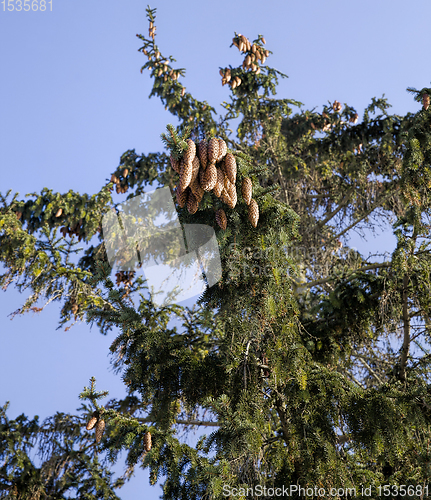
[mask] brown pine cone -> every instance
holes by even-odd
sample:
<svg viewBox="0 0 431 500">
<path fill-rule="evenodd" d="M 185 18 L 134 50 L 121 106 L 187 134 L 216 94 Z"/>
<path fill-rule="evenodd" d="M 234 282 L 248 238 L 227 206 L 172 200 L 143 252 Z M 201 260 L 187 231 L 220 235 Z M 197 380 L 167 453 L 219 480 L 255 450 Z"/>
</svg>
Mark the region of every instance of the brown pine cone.
<svg viewBox="0 0 431 500">
<path fill-rule="evenodd" d="M 247 177 L 243 179 L 242 184 L 242 195 L 245 202 L 248 206 L 250 204 L 252 197 L 252 182 L 250 178 Z"/>
<path fill-rule="evenodd" d="M 200 165 L 199 160 L 197 156 L 196 155 L 192 162 L 192 177 L 189 185 L 189 187 L 192 183 L 197 177 L 199 173 Z"/>
<path fill-rule="evenodd" d="M 236 206 L 237 202 L 237 194 L 236 189 L 234 184 L 231 184 L 229 189 L 227 191 L 230 198 L 231 202 L 229 205 L 230 208 L 234 208 Z"/>
<path fill-rule="evenodd" d="M 220 162 L 225 156 L 227 152 L 227 146 L 225 142 L 222 138 L 220 138 L 218 139 L 219 145 L 219 152 L 217 160 L 217 162 Z"/>
<path fill-rule="evenodd" d="M 259 208 L 257 203 L 254 199 L 250 199 L 252 200 L 248 206 L 248 216 L 249 220 L 254 228 L 258 227 L 257 226 L 258 221 L 259 217 Z"/>
<path fill-rule="evenodd" d="M 422 98 L 422 102 L 423 106 L 424 109 L 427 110 L 430 104 L 430 98 L 429 94 L 424 94 Z"/>
<path fill-rule="evenodd" d="M 102 419 L 101 419 L 97 421 L 96 428 L 96 443 L 99 443 L 102 437 L 103 433 L 105 429 L 105 421 Z"/>
<path fill-rule="evenodd" d="M 144 435 L 144 447 L 146 452 L 148 452 L 151 450 L 152 446 L 152 440 L 150 432 L 146 432 Z"/>
<path fill-rule="evenodd" d="M 229 195 L 229 193 L 226 189 L 224 187 L 220 195 L 220 199 L 226 204 L 230 207 L 231 207 L 232 203 L 232 201 Z"/>
<path fill-rule="evenodd" d="M 217 180 L 216 184 L 213 189 L 214 193 L 217 196 L 215 197 L 220 197 L 221 193 L 224 188 L 224 175 L 221 169 L 219 168 L 217 168 Z"/>
<path fill-rule="evenodd" d="M 203 169 L 205 169 L 207 165 L 207 151 L 208 145 L 206 140 L 202 139 L 199 144 L 198 148 L 198 152 L 200 163 Z"/>
<path fill-rule="evenodd" d="M 175 172 L 180 173 L 180 166 L 179 161 L 175 159 L 171 154 L 170 157 L 170 162 L 171 166 Z"/>
<path fill-rule="evenodd" d="M 60 217 L 62 214 L 62 210 L 60 207 L 56 213 L 56 217 Z"/>
<path fill-rule="evenodd" d="M 209 141 L 207 150 L 208 152 L 207 156 L 208 158 L 208 164 L 211 164 L 216 162 L 218 157 L 219 151 L 219 143 L 217 138 L 213 138 Z"/>
<path fill-rule="evenodd" d="M 193 193 L 193 192 L 190 191 L 188 195 L 187 205 L 187 209 L 191 215 L 197 212 L 198 208 L 198 203 L 196 198 Z"/>
<path fill-rule="evenodd" d="M 224 230 L 226 230 L 227 226 L 227 218 L 224 210 L 222 209 L 218 209 L 215 215 L 216 220 L 218 225 Z"/>
<path fill-rule="evenodd" d="M 228 178 L 234 185 L 236 181 L 237 169 L 235 157 L 231 153 L 227 153 L 226 157 L 225 158 L 225 170 Z"/>
<path fill-rule="evenodd" d="M 96 411 L 93 413 L 91 418 L 87 424 L 86 429 L 88 430 L 92 430 L 96 424 L 98 419 L 98 415 Z"/>
<path fill-rule="evenodd" d="M 183 158 L 180 164 L 180 182 L 181 190 L 184 191 L 189 185 L 192 179 L 193 171 L 192 163 L 185 162 Z"/>
<path fill-rule="evenodd" d="M 203 177 L 203 182 L 200 186 L 204 189 L 203 190 L 208 192 L 212 190 L 215 186 L 217 182 L 217 171 L 216 167 L 214 163 L 211 163 L 204 172 Z"/>
<path fill-rule="evenodd" d="M 187 203 L 188 195 L 188 190 L 181 190 L 180 186 L 177 186 L 176 192 L 176 196 L 177 202 L 180 207 L 180 208 L 184 208 L 185 204 Z"/>
<path fill-rule="evenodd" d="M 193 140 L 188 138 L 187 142 L 188 148 L 185 152 L 184 155 L 184 162 L 187 163 L 191 164 L 196 155 L 196 146 Z"/>
<path fill-rule="evenodd" d="M 201 186 L 197 177 L 189 186 L 197 201 L 199 203 L 201 202 L 204 192 L 204 191 Z"/>
</svg>

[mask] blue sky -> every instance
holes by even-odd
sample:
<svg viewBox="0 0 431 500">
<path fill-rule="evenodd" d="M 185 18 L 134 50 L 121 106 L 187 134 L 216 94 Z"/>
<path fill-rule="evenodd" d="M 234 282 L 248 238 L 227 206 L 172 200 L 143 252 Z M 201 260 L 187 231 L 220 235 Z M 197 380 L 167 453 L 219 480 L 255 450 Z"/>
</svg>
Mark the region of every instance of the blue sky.
<svg viewBox="0 0 431 500">
<path fill-rule="evenodd" d="M 152 84 L 148 72 L 139 73 L 147 58 L 137 51 L 140 46 L 136 33 L 147 35 L 146 2 L 136 1 L 53 0 L 52 11 L 39 12 L 8 11 L 0 3 L 0 193 L 10 189 L 23 195 L 48 187 L 56 191 L 97 192 L 117 167 L 121 154 L 129 148 L 144 153 L 160 151 L 163 147 L 160 137 L 166 124 L 176 122 L 157 99 L 148 99 Z M 174 55 L 178 66 L 187 69 L 186 76 L 180 80 L 196 98 L 207 101 L 219 111 L 221 102 L 229 99 L 229 88 L 221 85 L 219 67 L 241 64 L 242 59 L 236 48 L 229 48 L 235 30 L 253 40 L 259 33 L 265 36 L 268 49 L 275 53 L 266 62 L 290 77 L 279 84 L 278 97 L 300 100 L 309 110 L 337 100 L 355 107 L 360 115 L 373 97 L 386 96 L 393 107 L 389 111 L 401 115 L 419 110 L 419 105 L 405 89 L 410 86 L 420 88 L 430 86 L 429 58 L 431 5 L 429 1 L 369 0 L 220 1 L 204 3 L 194 0 L 178 2 L 157 0 L 150 5 L 157 8 L 157 41 L 163 56 Z M 108 389 L 111 397 L 122 397 L 124 390 L 120 378 L 110 372 L 108 353 L 113 334 L 104 337 L 85 325 L 79 325 L 67 332 L 56 330 L 59 314 L 58 305 L 51 305 L 41 314 L 9 319 L 8 315 L 23 303 L 24 299 L 12 288 L 0 294 L 0 404 L 10 399 L 10 418 L 23 412 L 44 418 L 58 410 L 72 412 L 79 406 L 78 395 L 91 376 L 97 377 L 99 389 Z M 120 492 L 123 499 L 159 498 L 160 490 L 149 486 L 146 474 L 141 473 Z M 386 231 L 364 243 L 353 237 L 350 244 L 365 250 L 392 250 L 394 241 L 391 234 Z"/>
</svg>

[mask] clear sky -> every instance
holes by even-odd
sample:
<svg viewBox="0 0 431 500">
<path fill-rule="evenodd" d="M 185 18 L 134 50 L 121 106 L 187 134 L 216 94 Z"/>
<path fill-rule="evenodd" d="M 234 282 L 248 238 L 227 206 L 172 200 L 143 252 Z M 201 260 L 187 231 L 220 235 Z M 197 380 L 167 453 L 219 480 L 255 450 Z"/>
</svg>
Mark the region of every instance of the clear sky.
<svg viewBox="0 0 431 500">
<path fill-rule="evenodd" d="M 52 11 L 17 11 L 20 1 L 4 1 L 0 5 L 0 193 L 10 189 L 23 195 L 46 187 L 63 193 L 71 189 L 92 194 L 98 191 L 118 165 L 120 155 L 128 149 L 146 153 L 163 150 L 160 137 L 167 123 L 177 123 L 157 99 L 148 99 L 152 84 L 148 72 L 139 73 L 147 58 L 136 50 L 141 46 L 136 33 L 147 35 L 146 1 L 52 0 Z M 178 66 L 187 69 L 186 76 L 180 80 L 196 98 L 207 101 L 219 111 L 221 102 L 229 99 L 229 88 L 221 85 L 219 67 L 241 64 L 242 59 L 236 47 L 229 48 L 235 30 L 251 39 L 263 34 L 273 54 L 267 64 L 290 76 L 279 84 L 278 97 L 300 100 L 309 110 L 337 100 L 355 107 L 360 115 L 373 97 L 385 95 L 393 106 L 389 111 L 401 115 L 419 110 L 419 105 L 405 89 L 410 86 L 419 88 L 431 86 L 429 62 L 431 3 L 427 0 L 298 0 L 268 1 L 220 0 L 216 2 L 155 0 L 150 6 L 157 8 L 157 41 L 163 56 L 174 55 Z M 30 314 L 10 320 L 7 316 L 24 302 L 24 298 L 11 288 L 0 294 L 0 404 L 11 400 L 9 415 L 12 419 L 23 412 L 31 417 L 37 414 L 44 418 L 58 411 L 73 412 L 79 405 L 78 395 L 91 376 L 97 377 L 99 389 L 108 389 L 113 398 L 125 394 L 121 380 L 110 371 L 108 353 L 114 334 L 104 337 L 84 324 L 76 326 L 69 331 L 58 330 L 59 306 L 52 304 L 39 315 Z M 147 474 L 141 473 L 122 489 L 121 495 L 124 500 L 158 498 L 161 490 L 148 486 Z M 384 230 L 380 236 L 365 243 L 352 237 L 351 244 L 367 252 L 371 249 L 392 250 L 394 238 Z"/>
</svg>

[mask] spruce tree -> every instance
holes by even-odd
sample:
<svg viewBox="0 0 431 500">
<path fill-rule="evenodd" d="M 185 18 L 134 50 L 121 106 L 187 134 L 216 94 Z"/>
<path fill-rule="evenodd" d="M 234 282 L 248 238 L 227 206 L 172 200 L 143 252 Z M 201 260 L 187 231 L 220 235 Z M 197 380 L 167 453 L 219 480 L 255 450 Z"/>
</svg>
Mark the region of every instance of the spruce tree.
<svg viewBox="0 0 431 500">
<path fill-rule="evenodd" d="M 90 498 L 116 498 L 107 463 L 99 464 L 96 451 L 113 462 L 126 450 L 127 478 L 136 467 L 149 467 L 152 485 L 164 474 L 163 497 L 170 500 L 246 496 L 247 487 L 257 496 L 276 497 L 275 488 L 291 487 L 292 498 L 313 497 L 295 488 L 337 490 L 339 497 L 370 498 L 361 487 L 372 487 L 371 499 L 382 495 L 384 485 L 406 485 L 406 498 L 425 498 L 431 472 L 429 363 L 430 283 L 429 224 L 431 174 L 430 89 L 409 89 L 424 106 L 417 114 L 389 115 L 387 100 L 373 98 L 361 121 L 354 107 L 336 101 L 323 106 L 322 112 L 304 110 L 298 101 L 275 98 L 278 78 L 287 76 L 264 64 L 271 54 L 262 35 L 252 41 L 236 32 L 231 45 L 245 57 L 242 66 L 220 68 L 221 83 L 231 87 L 231 102 L 223 104 L 227 112 L 217 123 L 213 107 L 190 96 L 179 80 L 185 70 L 175 68 L 173 56 L 164 57 L 156 42 L 155 9 L 148 8 L 149 34 L 138 36 L 146 63 L 154 82 L 152 91 L 180 123 L 161 132 L 162 153 L 138 155 L 133 149 L 125 152 L 107 184 L 95 196 L 44 191 L 27 201 L 4 195 L 0 215 L 0 257 L 7 269 L 0 279 L 3 288 L 15 281 L 19 289 L 30 288 L 33 293 L 19 312 L 31 310 L 40 298 L 61 302 L 61 327 L 82 319 L 98 326 L 103 334 L 115 328 L 119 332 L 111 347 L 114 366 L 122 376 L 130 394 L 123 400 L 102 401 L 107 393 L 95 391 L 95 380 L 81 394 L 80 417 L 59 415 L 41 425 L 24 417 L 11 424 L 3 408 L 1 430 L 8 444 L 1 448 L 0 488 L 17 498 L 38 494 L 50 498 L 67 498 L 67 486 L 80 489 Z M 110 193 L 114 190 L 132 200 L 152 187 L 171 187 L 181 225 L 202 224 L 215 228 L 223 272 L 217 284 L 206 288 L 193 309 L 171 304 L 158 308 L 146 295 L 146 283 L 131 271 L 118 272 L 115 280 L 105 251 L 101 220 L 115 204 Z M 351 230 L 371 230 L 392 217 L 397 246 L 388 260 L 369 259 L 341 242 Z M 176 435 L 177 428 L 204 426 L 214 431 L 202 437 L 194 448 L 183 443 Z M 44 452 L 42 469 L 37 469 L 27 455 L 32 436 Z M 72 260 L 78 242 L 88 242 L 97 234 L 101 243 L 88 246 L 76 265 Z M 202 172 L 190 186 L 195 148 Z M 68 465 L 73 458 L 83 464 L 70 475 Z M 234 135 L 228 124 L 237 117 L 241 120 Z M 131 295 L 144 291 L 136 305 Z M 55 447 L 45 437 L 55 432 Z M 94 444 L 75 449 L 82 440 Z M 150 246 L 145 249 L 148 255 L 158 251 Z M 217 153 L 225 143 L 224 159 Z"/>
</svg>

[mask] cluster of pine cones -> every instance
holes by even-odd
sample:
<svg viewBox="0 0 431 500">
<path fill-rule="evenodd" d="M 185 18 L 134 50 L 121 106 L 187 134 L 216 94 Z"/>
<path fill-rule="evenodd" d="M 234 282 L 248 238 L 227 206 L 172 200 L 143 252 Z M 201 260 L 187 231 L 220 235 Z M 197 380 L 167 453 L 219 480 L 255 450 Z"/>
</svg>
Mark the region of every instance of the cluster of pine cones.
<svg viewBox="0 0 431 500">
<path fill-rule="evenodd" d="M 124 283 L 125 292 L 123 296 L 123 298 L 129 296 L 130 292 L 130 287 L 132 286 L 135 273 L 134 271 L 120 271 L 115 274 L 116 278 L 116 285 L 119 286 L 123 283 Z"/>
<path fill-rule="evenodd" d="M 123 183 L 115 174 L 112 174 L 110 181 L 116 185 L 116 193 L 118 194 L 122 194 L 126 193 L 128 189 L 128 185 L 126 179 L 129 173 L 129 169 L 125 168 L 122 173 L 124 179 Z"/>
<path fill-rule="evenodd" d="M 92 430 L 95 426 L 96 428 L 95 430 L 96 434 L 96 443 L 99 443 L 102 437 L 103 433 L 105 429 L 105 420 L 101 419 L 98 411 L 93 412 L 93 413 L 91 418 L 87 424 L 86 429 L 88 430 Z"/>
<path fill-rule="evenodd" d="M 177 204 L 182 208 L 186 206 L 190 214 L 196 213 L 205 192 L 213 191 L 216 197 L 221 199 L 229 208 L 233 209 L 237 203 L 236 179 L 237 175 L 237 167 L 234 155 L 228 152 L 225 141 L 220 138 L 213 138 L 208 141 L 202 139 L 197 147 L 192 139 L 187 140 L 187 149 L 181 159 L 177 160 L 171 154 L 170 159 L 171 166 L 180 176 L 179 183 L 176 189 Z M 242 180 L 242 196 L 248 207 L 248 217 L 253 227 L 257 226 L 259 215 L 259 209 L 257 203 L 252 197 L 252 180 L 247 177 Z M 224 231 L 227 226 L 227 218 L 224 209 L 219 209 L 216 213 L 216 221 Z"/>
<path fill-rule="evenodd" d="M 244 35 L 239 34 L 239 35 L 233 38 L 233 44 L 238 47 L 239 50 L 246 53 L 242 66 L 244 69 L 253 71 L 256 74 L 260 74 L 261 69 L 257 64 L 259 60 L 263 65 L 270 52 L 261 46 L 250 42 Z M 234 89 L 241 84 L 241 80 L 238 76 L 232 77 L 230 68 L 220 69 L 220 74 L 222 77 L 222 85 L 229 84 L 233 90 Z M 263 37 L 261 42 L 266 43 Z"/>
</svg>

